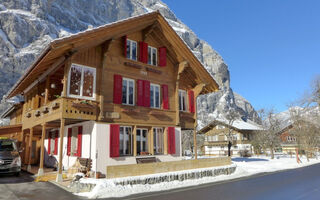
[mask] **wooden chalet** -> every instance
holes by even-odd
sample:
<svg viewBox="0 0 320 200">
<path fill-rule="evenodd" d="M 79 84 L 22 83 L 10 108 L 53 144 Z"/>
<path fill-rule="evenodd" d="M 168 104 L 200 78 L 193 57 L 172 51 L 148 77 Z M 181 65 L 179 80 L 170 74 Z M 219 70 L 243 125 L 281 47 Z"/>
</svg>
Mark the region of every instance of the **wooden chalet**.
<svg viewBox="0 0 320 200">
<path fill-rule="evenodd" d="M 198 134 L 205 134 L 205 140 L 201 148 L 202 152 L 206 155 L 219 156 L 224 156 L 228 155 L 228 144 L 230 140 L 232 144 L 231 149 L 231 155 L 238 155 L 242 151 L 246 151 L 251 154 L 253 153 L 252 149 L 251 142 L 253 135 L 256 131 L 260 131 L 263 129 L 259 125 L 252 123 L 245 122 L 241 120 L 235 120 L 231 126 L 226 122 L 222 120 L 214 120 L 209 124 L 198 131 Z M 229 135 L 229 128 L 231 132 L 231 135 Z"/>
<path fill-rule="evenodd" d="M 181 130 L 188 129 L 196 129 L 196 99 L 199 95 L 214 92 L 219 89 L 217 84 L 195 56 L 158 11 L 122 20 L 52 41 L 7 94 L 7 99 L 21 94 L 24 98 L 24 103 L 7 112 L 5 116 L 11 118 L 11 127 L 21 127 L 16 136 L 25 148 L 24 157 L 24 162 L 29 165 L 39 163 L 39 175 L 43 174 L 44 157 L 53 157 L 59 163 L 57 180 L 62 181 L 62 169 L 66 169 L 73 165 L 78 157 L 92 159 L 92 170 L 104 174 L 108 174 L 108 167 L 129 164 L 137 164 L 137 159 L 152 157 L 161 162 L 181 160 Z"/>
</svg>

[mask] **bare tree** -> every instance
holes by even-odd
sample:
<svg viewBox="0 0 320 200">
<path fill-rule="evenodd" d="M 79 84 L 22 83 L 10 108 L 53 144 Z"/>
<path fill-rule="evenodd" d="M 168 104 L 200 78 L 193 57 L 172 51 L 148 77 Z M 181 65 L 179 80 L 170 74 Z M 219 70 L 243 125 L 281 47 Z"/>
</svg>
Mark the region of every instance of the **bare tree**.
<svg viewBox="0 0 320 200">
<path fill-rule="evenodd" d="M 259 151 L 263 150 L 266 153 L 267 150 L 269 150 L 271 154 L 271 159 L 274 159 L 274 152 L 276 148 L 280 147 L 280 138 L 279 133 L 281 130 L 281 119 L 277 118 L 273 110 L 273 109 L 262 109 L 258 111 L 259 115 L 263 122 L 262 125 L 263 130 L 255 132 L 252 143 L 255 149 L 255 151 Z"/>
<path fill-rule="evenodd" d="M 318 112 L 317 111 L 314 106 L 314 108 L 312 109 L 308 108 L 292 109 L 294 108 L 289 109 L 293 126 L 291 133 L 296 139 L 298 148 L 304 151 L 308 161 L 311 155 L 316 155 L 316 152 L 320 145 L 320 138 L 319 123 L 317 123 L 319 116 Z"/>
<path fill-rule="evenodd" d="M 231 154 L 232 138 L 232 131 L 231 126 L 233 126 L 234 121 L 238 119 L 241 116 L 233 109 L 231 109 L 226 115 L 226 117 L 228 125 L 228 134 L 227 132 L 226 136 L 228 140 L 228 155 L 230 158 Z"/>
</svg>

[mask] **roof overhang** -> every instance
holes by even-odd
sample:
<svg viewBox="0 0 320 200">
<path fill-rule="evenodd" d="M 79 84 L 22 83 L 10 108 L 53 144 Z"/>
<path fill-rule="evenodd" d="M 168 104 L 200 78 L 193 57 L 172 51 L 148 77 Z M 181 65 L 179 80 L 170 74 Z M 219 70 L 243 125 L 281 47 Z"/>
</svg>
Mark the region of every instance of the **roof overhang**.
<svg viewBox="0 0 320 200">
<path fill-rule="evenodd" d="M 0 135 L 4 135 L 8 134 L 17 133 L 22 131 L 22 124 L 18 124 L 16 125 L 0 126 Z"/>
<path fill-rule="evenodd" d="M 118 38 L 128 34 L 132 32 L 137 31 L 154 24 L 155 22 L 159 24 L 163 32 L 167 39 L 172 45 L 177 53 L 185 60 L 189 62 L 191 67 L 194 69 L 205 86 L 200 94 L 205 94 L 211 92 L 219 91 L 219 86 L 188 47 L 180 37 L 173 29 L 162 15 L 158 11 L 149 13 L 129 18 L 88 30 L 66 37 L 54 40 L 47 46 L 35 61 L 26 71 L 18 81 L 9 91 L 6 96 L 7 99 L 22 93 L 25 89 L 33 83 L 40 77 L 63 56 L 66 58 L 74 53 L 83 49 L 99 45 L 108 40 Z"/>
</svg>

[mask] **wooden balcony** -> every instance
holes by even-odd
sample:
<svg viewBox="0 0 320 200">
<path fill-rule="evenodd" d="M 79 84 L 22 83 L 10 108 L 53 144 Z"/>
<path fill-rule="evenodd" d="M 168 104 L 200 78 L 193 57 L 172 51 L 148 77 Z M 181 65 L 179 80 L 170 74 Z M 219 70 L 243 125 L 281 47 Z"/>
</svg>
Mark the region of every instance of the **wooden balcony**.
<svg viewBox="0 0 320 200">
<path fill-rule="evenodd" d="M 23 129 L 30 128 L 43 123 L 58 120 L 62 118 L 69 119 L 73 119 L 81 121 L 90 120 L 96 120 L 97 118 L 98 102 L 64 97 L 59 98 L 48 103 L 48 104 L 36 109 L 26 111 L 23 115 Z"/>
</svg>

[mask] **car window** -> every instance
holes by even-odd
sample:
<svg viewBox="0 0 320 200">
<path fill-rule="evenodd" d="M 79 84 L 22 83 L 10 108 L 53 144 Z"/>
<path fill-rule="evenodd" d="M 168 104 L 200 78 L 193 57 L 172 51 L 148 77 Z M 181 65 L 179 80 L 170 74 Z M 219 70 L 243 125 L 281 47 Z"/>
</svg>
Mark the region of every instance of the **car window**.
<svg viewBox="0 0 320 200">
<path fill-rule="evenodd" d="M 14 142 L 15 141 L 7 140 L 0 140 L 0 151 L 11 151 L 16 150 L 16 146 Z"/>
</svg>

